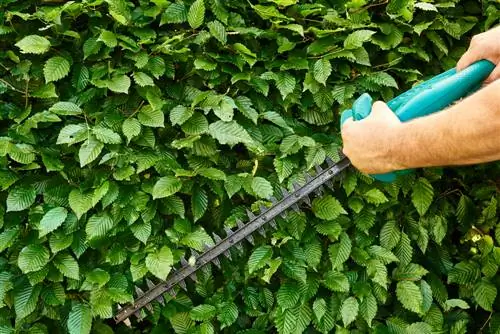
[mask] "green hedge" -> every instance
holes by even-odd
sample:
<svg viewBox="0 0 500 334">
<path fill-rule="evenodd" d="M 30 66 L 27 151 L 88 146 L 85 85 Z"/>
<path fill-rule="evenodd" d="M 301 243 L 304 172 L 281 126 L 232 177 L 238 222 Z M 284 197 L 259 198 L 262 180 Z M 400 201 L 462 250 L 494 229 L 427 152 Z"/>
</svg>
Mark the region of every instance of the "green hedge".
<svg viewBox="0 0 500 334">
<path fill-rule="evenodd" d="M 500 257 L 500 230 L 497 225 L 500 168 L 497 163 L 463 168 L 421 170 L 393 184 L 380 184 L 352 169 L 309 206 L 277 220 L 278 228 L 266 237 L 255 235 L 255 246 L 244 244 L 243 253 L 233 252 L 233 261 L 222 259 L 222 270 L 210 267 L 198 274 L 198 283 L 188 282 L 187 293 L 177 287 L 177 297 L 166 296 L 166 306 L 153 302 L 154 315 L 144 308 L 142 323 L 131 317 L 132 329 L 114 323 L 117 306 L 133 301 L 136 286 L 146 290 L 146 278 L 158 283 L 180 265 L 180 259 L 213 243 L 212 232 L 224 236 L 224 227 L 235 228 L 237 219 L 245 219 L 245 210 L 269 204 L 269 196 L 304 180 L 303 172 L 330 157 L 336 161 L 340 147 L 339 116 L 363 91 L 385 101 L 427 78 L 454 66 L 467 47 L 472 36 L 499 23 L 499 1 L 425 0 L 348 1 L 342 0 L 149 0 L 19 1 L 0 0 L 0 311 L 0 333 L 176 333 L 500 333 L 497 292 Z"/>
</svg>

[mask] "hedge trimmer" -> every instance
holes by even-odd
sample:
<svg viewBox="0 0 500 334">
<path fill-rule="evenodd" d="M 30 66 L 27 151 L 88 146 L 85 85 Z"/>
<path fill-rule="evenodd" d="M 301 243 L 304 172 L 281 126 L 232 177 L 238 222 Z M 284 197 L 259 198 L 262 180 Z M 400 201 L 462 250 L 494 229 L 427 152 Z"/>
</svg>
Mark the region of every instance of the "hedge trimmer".
<svg viewBox="0 0 500 334">
<path fill-rule="evenodd" d="M 238 220 L 236 230 L 226 228 L 224 239 L 214 233 L 215 245 L 211 247 L 207 246 L 205 250 L 201 255 L 192 250 L 190 260 L 181 259 L 181 268 L 177 270 L 166 280 L 155 285 L 151 281 L 147 280 L 149 291 L 145 292 L 139 287 L 135 287 L 138 297 L 133 304 L 124 307 L 120 307 L 115 317 L 117 323 L 124 322 L 130 326 L 129 316 L 134 315 L 141 319 L 141 309 L 145 307 L 152 311 L 151 301 L 157 301 L 164 305 L 163 294 L 168 292 L 175 295 L 174 287 L 178 285 L 186 290 L 185 279 L 189 277 L 196 281 L 196 272 L 211 262 L 220 268 L 219 256 L 224 255 L 231 259 L 230 249 L 235 246 L 241 247 L 241 242 L 245 239 L 253 244 L 253 233 L 258 231 L 265 236 L 264 226 L 269 223 L 272 227 L 277 228 L 274 219 L 278 216 L 285 216 L 285 211 L 291 208 L 298 209 L 298 204 L 305 202 L 310 205 L 309 196 L 313 193 L 321 195 L 324 185 L 334 188 L 331 180 L 351 165 L 347 157 L 342 156 L 338 162 L 327 161 L 328 167 L 315 166 L 315 175 L 305 173 L 306 183 L 302 186 L 294 185 L 294 191 L 290 193 L 283 188 L 281 199 L 272 198 L 273 205 L 269 208 L 263 206 L 257 216 L 248 210 L 248 220 L 246 224 Z M 403 122 L 439 111 L 458 100 L 477 90 L 495 67 L 492 63 L 486 60 L 482 60 L 473 64 L 461 72 L 451 69 L 420 84 L 393 99 L 387 103 L 390 108 L 398 117 Z M 372 98 L 367 94 L 363 94 L 354 103 L 352 109 L 342 112 L 341 123 L 351 117 L 356 121 L 362 120 L 371 113 Z M 407 173 L 410 171 L 399 171 L 394 173 L 372 176 L 380 181 L 389 182 L 395 180 L 398 175 Z"/>
</svg>

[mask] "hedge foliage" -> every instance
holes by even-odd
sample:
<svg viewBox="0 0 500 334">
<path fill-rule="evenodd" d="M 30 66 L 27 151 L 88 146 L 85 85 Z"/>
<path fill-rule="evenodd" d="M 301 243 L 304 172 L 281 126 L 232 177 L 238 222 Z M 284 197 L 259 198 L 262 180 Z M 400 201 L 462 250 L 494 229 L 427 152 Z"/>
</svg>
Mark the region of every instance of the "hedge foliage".
<svg viewBox="0 0 500 334">
<path fill-rule="evenodd" d="M 245 210 L 269 204 L 269 197 L 304 182 L 303 172 L 330 157 L 336 161 L 340 147 L 339 116 L 363 91 L 386 101 L 428 77 L 453 67 L 468 45 L 471 36 L 499 23 L 499 1 L 393 0 L 370 2 L 363 0 L 149 0 L 20 1 L 0 0 L 0 333 L 216 333 L 500 333 L 499 299 L 500 229 L 498 225 L 499 165 L 495 163 L 464 168 L 423 170 L 391 184 L 381 184 L 351 169 L 312 203 L 277 220 L 278 228 L 265 238 L 255 235 L 255 246 L 244 244 L 243 253 L 233 252 L 233 261 L 221 258 L 222 270 L 210 267 L 198 274 L 198 283 L 188 282 L 187 293 L 176 287 L 177 297 L 166 296 L 166 304 L 152 303 L 153 314 L 144 309 L 142 323 L 132 317 L 132 329 L 112 321 L 118 305 L 133 301 L 136 286 L 146 289 L 146 278 L 158 283 L 178 267 L 181 258 L 214 243 L 212 232 L 224 236 L 224 227 L 235 228 L 237 219 L 245 219 Z"/>
</svg>

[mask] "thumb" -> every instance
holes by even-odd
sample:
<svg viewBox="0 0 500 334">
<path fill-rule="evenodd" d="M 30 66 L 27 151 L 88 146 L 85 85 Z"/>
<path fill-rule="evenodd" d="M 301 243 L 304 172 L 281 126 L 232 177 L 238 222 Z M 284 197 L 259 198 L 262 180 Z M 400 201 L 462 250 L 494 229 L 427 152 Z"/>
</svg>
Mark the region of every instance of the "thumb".
<svg viewBox="0 0 500 334">
<path fill-rule="evenodd" d="M 395 116 L 394 112 L 390 109 L 386 103 L 382 101 L 377 101 L 373 103 L 371 114 L 374 116 L 378 117 L 382 117 Z"/>
<path fill-rule="evenodd" d="M 483 56 L 482 52 L 478 51 L 475 49 L 469 49 L 461 58 L 458 62 L 456 66 L 457 71 L 461 71 L 473 63 L 482 59 L 484 57 Z"/>
<path fill-rule="evenodd" d="M 485 84 L 488 84 L 498 79 L 500 79 L 500 65 L 497 65 L 496 67 L 490 75 L 485 81 Z"/>
</svg>

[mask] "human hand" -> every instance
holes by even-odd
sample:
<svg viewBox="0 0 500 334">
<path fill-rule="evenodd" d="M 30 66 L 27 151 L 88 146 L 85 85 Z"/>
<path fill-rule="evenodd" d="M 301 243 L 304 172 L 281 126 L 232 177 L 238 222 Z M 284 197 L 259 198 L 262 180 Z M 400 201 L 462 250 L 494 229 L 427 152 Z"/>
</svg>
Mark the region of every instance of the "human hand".
<svg viewBox="0 0 500 334">
<path fill-rule="evenodd" d="M 497 66 L 487 79 L 485 81 L 486 84 L 490 83 L 500 78 L 500 26 L 495 28 L 474 36 L 471 41 L 469 48 L 459 61 L 456 67 L 459 72 L 478 60 L 486 59 L 491 61 Z"/>
<path fill-rule="evenodd" d="M 378 101 L 373 104 L 371 114 L 364 119 L 359 121 L 353 121 L 351 117 L 342 125 L 343 152 L 350 160 L 354 167 L 364 173 L 371 174 L 381 174 L 397 170 L 404 169 L 403 163 L 398 158 L 397 150 L 400 146 L 398 138 L 402 127 L 402 123 L 389 107 L 384 102 Z"/>
</svg>

